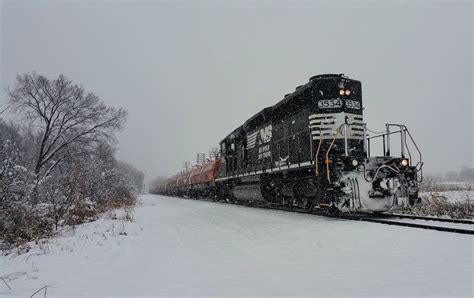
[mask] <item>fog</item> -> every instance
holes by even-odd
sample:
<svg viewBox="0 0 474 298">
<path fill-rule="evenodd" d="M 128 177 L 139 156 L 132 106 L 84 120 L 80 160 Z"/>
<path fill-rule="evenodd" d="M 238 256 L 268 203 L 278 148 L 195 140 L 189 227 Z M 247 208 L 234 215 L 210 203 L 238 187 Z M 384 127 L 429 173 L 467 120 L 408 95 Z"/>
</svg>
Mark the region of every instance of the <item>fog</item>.
<svg viewBox="0 0 474 298">
<path fill-rule="evenodd" d="M 263 108 L 274 104 L 313 75 L 325 73 L 343 73 L 362 82 L 365 119 L 370 129 L 382 131 L 385 123 L 405 123 L 422 149 L 426 172 L 441 173 L 473 164 L 473 58 L 472 3 L 466 2 L 318 2 L 309 3 L 205 2 L 67 2 L 17 2 L 1 2 L 1 85 L 3 89 L 13 85 L 17 74 L 34 71 L 52 78 L 62 74 L 100 96 L 109 105 L 126 108 L 130 114 L 126 128 L 118 134 L 118 155 L 120 159 L 132 163 L 146 173 L 148 180 L 158 175 L 169 175 L 181 169 L 184 160 L 194 161 L 197 152 L 206 152 L 249 117 Z M 2 101 L 7 95 L 2 92 Z"/>
</svg>

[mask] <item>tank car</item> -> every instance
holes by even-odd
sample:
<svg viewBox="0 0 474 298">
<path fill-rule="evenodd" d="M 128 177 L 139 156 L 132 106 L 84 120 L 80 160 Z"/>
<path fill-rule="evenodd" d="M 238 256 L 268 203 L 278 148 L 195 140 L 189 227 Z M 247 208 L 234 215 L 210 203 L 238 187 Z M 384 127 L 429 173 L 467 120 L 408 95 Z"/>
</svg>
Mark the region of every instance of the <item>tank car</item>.
<svg viewBox="0 0 474 298">
<path fill-rule="evenodd" d="M 221 164 L 221 159 L 216 159 L 214 160 L 209 160 L 193 167 L 190 169 L 182 172 L 163 181 L 155 192 L 161 194 L 179 196 L 187 196 L 193 198 L 199 198 L 203 197 L 208 198 L 217 198 L 217 192 L 215 178 L 216 180 L 217 172 Z"/>
</svg>

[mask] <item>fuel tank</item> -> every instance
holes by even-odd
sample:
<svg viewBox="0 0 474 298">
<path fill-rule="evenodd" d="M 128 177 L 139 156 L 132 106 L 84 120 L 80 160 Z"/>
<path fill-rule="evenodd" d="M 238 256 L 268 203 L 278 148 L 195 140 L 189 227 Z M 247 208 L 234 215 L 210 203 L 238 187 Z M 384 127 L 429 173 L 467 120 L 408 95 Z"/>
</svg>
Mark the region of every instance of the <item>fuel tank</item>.
<svg viewBox="0 0 474 298">
<path fill-rule="evenodd" d="M 260 184 L 242 184 L 244 185 L 239 185 L 235 186 L 233 190 L 233 194 L 236 199 L 240 201 L 265 201 L 264 197 L 263 197 Z"/>
</svg>

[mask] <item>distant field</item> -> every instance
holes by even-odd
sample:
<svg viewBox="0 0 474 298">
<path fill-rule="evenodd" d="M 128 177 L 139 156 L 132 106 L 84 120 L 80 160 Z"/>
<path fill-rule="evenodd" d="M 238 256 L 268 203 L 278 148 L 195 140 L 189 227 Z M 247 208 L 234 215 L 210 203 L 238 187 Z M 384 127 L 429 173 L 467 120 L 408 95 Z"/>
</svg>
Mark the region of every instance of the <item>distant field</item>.
<svg viewBox="0 0 474 298">
<path fill-rule="evenodd" d="M 431 197 L 434 195 L 439 195 L 444 197 L 447 198 L 448 202 L 452 203 L 459 202 L 465 202 L 469 201 L 474 204 L 474 190 L 458 190 L 456 191 L 434 191 L 424 192 L 420 193 L 420 198 L 425 199 Z"/>
<path fill-rule="evenodd" d="M 471 200 L 474 200 L 474 183 L 470 182 L 443 181 L 434 181 L 428 178 L 426 181 L 421 184 L 421 188 L 420 197 L 425 199 L 432 196 L 434 194 L 447 198 L 449 202 L 463 202 Z"/>
<path fill-rule="evenodd" d="M 466 182 L 444 181 L 437 181 L 429 178 L 429 177 L 425 179 L 425 180 L 420 186 L 422 191 L 425 192 L 429 192 L 436 191 L 440 192 L 451 191 L 473 191 L 474 189 L 474 183 L 472 182 Z"/>
</svg>

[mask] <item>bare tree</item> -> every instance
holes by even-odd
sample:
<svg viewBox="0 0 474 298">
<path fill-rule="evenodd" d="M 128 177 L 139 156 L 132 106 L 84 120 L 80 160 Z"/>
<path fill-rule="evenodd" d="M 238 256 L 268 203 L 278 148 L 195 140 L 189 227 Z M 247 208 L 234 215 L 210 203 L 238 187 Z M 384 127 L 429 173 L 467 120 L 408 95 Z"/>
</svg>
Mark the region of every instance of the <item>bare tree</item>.
<svg viewBox="0 0 474 298">
<path fill-rule="evenodd" d="M 60 162 L 71 155 L 81 154 L 71 149 L 78 148 L 86 148 L 90 145 L 100 140 L 113 138 L 114 131 L 122 128 L 126 118 L 126 111 L 122 109 L 115 109 L 107 106 L 93 93 L 86 93 L 83 87 L 73 83 L 63 75 L 54 80 L 50 80 L 44 76 L 34 73 L 17 76 L 15 87 L 8 91 L 9 102 L 14 111 L 21 113 L 40 132 L 40 139 L 38 140 L 34 172 L 38 178 L 47 176 Z M 82 146 L 71 146 L 79 143 Z"/>
<path fill-rule="evenodd" d="M 5 107 L 1 105 L 0 106 L 0 115 L 7 111 L 11 106 L 12 105 L 8 105 Z"/>
<path fill-rule="evenodd" d="M 94 93 L 86 93 L 82 87 L 74 84 L 62 75 L 53 81 L 34 73 L 18 76 L 13 90 L 8 91 L 8 107 L 23 116 L 27 122 L 7 124 L 0 119 L 0 244 L 11 245 L 24 243 L 38 237 L 49 237 L 59 226 L 80 223 L 94 219 L 101 212 L 120 207 L 131 208 L 135 203 L 137 193 L 133 183 L 142 186 L 143 174 L 131 166 L 121 167 L 115 158 L 115 150 L 111 143 L 114 138 L 114 132 L 124 125 L 126 114 L 124 110 L 107 107 Z"/>
</svg>

